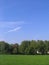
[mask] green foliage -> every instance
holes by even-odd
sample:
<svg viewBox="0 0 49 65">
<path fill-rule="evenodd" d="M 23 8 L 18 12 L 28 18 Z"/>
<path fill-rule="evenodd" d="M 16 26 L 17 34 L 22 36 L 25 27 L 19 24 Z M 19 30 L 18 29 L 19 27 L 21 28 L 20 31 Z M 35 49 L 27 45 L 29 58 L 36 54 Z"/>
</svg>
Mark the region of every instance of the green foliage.
<svg viewBox="0 0 49 65">
<path fill-rule="evenodd" d="M 26 53 L 28 46 L 29 48 L 30 42 L 31 41 L 22 41 L 22 42 L 19 49 L 20 49 L 20 53 L 23 54 L 28 54 Z"/>
<path fill-rule="evenodd" d="M 7 54 L 9 50 L 9 44 L 3 41 L 1 41 L 0 44 L 0 54 Z"/>
<path fill-rule="evenodd" d="M 46 43 L 45 45 L 44 41 L 40 40 L 42 41 L 37 42 L 39 43 L 38 46 L 38 51 L 42 53 L 40 54 L 46 54 L 46 49 L 47 51 L 46 47 Z"/>
<path fill-rule="evenodd" d="M 3 41 L 0 41 L 0 54 L 19 54 L 30 55 L 43 54 L 41 55 L 49 54 L 49 41 L 44 40 L 46 41 L 38 40 L 39 41 L 34 40 L 30 41 L 25 40 L 27 41 L 21 41 L 23 42 L 19 45 L 18 43 L 13 44 L 9 44 Z M 37 52 L 38 52 L 38 53 L 37 54 Z"/>
</svg>

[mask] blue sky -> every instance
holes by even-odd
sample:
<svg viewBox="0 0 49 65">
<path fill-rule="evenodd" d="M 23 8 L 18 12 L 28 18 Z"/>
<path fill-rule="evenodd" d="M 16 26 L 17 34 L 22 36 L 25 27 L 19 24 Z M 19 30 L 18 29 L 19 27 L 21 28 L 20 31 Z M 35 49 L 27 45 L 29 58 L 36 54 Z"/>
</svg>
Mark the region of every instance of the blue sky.
<svg viewBox="0 0 49 65">
<path fill-rule="evenodd" d="M 23 40 L 33 40 L 31 39 L 38 40 L 49 40 L 49 0 L 0 0 L 0 41 L 3 40 L 10 43 L 15 43 L 15 42 L 19 43 Z"/>
</svg>

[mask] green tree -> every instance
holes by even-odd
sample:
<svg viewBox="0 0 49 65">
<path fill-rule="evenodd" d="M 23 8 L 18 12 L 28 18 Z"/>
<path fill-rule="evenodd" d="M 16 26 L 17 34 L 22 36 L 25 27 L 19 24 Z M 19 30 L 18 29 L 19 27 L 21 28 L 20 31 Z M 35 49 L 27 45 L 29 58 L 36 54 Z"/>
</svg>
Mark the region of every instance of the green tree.
<svg viewBox="0 0 49 65">
<path fill-rule="evenodd" d="M 1 41 L 0 44 L 0 54 L 4 54 L 8 53 L 9 49 L 9 44 L 3 41 Z"/>
<path fill-rule="evenodd" d="M 28 52 L 27 48 L 29 47 L 30 43 L 30 41 L 22 41 L 22 42 L 19 48 L 20 49 L 20 53 L 23 54 L 27 54 L 27 50 Z"/>
<path fill-rule="evenodd" d="M 41 40 L 39 41 L 38 42 L 38 51 L 41 52 L 42 56 L 44 54 L 46 54 L 46 48 L 47 48 L 45 43 L 43 43 L 45 42 Z"/>
<path fill-rule="evenodd" d="M 33 54 L 33 55 L 37 53 L 37 42 L 34 40 L 32 40 L 29 48 L 29 54 Z"/>
<path fill-rule="evenodd" d="M 16 44 L 12 44 L 11 47 L 11 53 L 14 54 L 18 54 L 19 52 L 19 46 L 16 42 Z"/>
</svg>

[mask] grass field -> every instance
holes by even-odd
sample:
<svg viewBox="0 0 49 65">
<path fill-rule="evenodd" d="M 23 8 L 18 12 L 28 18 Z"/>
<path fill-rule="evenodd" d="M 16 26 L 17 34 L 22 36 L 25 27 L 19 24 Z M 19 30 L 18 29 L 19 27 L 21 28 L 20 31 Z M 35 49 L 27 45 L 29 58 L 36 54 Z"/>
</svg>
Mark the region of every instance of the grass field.
<svg viewBox="0 0 49 65">
<path fill-rule="evenodd" d="M 44 56 L 40 55 L 34 56 L 30 55 L 26 56 L 28 55 L 0 55 L 0 65 L 49 65 L 49 56 L 47 55 L 48 56 L 44 55 L 46 56 L 42 55 Z"/>
</svg>

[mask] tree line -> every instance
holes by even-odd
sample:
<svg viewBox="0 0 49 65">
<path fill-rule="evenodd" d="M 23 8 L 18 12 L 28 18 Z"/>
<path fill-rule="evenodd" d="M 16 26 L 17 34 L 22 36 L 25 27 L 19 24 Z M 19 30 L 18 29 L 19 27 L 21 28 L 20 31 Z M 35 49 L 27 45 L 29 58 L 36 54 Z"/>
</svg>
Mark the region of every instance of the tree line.
<svg viewBox="0 0 49 65">
<path fill-rule="evenodd" d="M 22 41 L 20 45 L 17 43 L 11 44 L 4 41 L 0 41 L 0 54 L 14 54 L 19 55 L 17 54 L 26 55 L 38 55 L 36 54 L 44 55 L 49 54 L 49 41 L 45 40 L 46 41 L 40 40 L 36 40 L 38 41 L 34 40 L 30 41 L 26 40 L 24 41 Z"/>
</svg>

